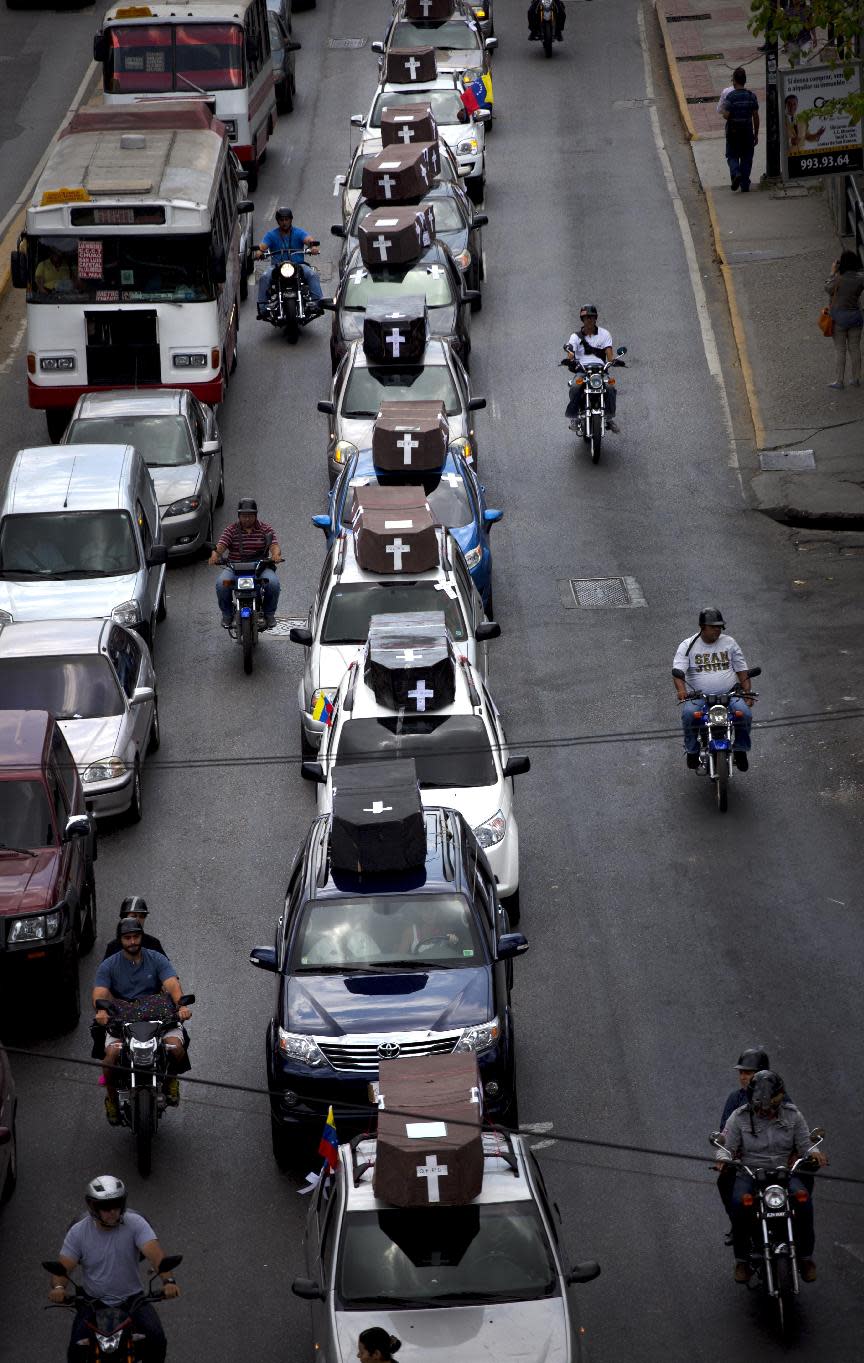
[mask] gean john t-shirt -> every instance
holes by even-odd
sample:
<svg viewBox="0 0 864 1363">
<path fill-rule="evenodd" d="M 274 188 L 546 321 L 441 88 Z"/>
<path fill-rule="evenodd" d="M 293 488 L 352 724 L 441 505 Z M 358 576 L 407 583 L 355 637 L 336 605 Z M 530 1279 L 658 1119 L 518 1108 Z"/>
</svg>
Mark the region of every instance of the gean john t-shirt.
<svg viewBox="0 0 864 1363">
<path fill-rule="evenodd" d="M 685 682 L 689 690 L 713 695 L 730 691 L 738 682 L 737 672 L 747 670 L 747 665 L 740 647 L 732 636 L 722 633 L 715 643 L 707 644 L 699 634 L 686 653 L 693 637 L 685 638 L 677 648 L 672 669 L 685 673 Z"/>
</svg>

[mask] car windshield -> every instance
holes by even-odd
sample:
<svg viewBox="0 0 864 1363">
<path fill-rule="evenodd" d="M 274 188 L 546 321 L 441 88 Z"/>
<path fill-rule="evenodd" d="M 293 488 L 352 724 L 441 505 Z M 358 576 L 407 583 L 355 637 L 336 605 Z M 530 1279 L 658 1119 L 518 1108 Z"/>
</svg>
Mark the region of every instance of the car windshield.
<svg viewBox="0 0 864 1363">
<path fill-rule="evenodd" d="M 394 267 L 383 269 L 376 267 L 374 275 L 363 266 L 358 257 L 356 266 L 347 276 L 340 302 L 341 306 L 350 310 L 363 310 L 370 302 L 397 297 L 425 296 L 428 308 L 450 306 L 454 300 L 454 286 L 447 267 L 435 259 L 426 264 L 414 264 L 404 268 Z"/>
<path fill-rule="evenodd" d="M 27 257 L 30 274 L 27 301 L 34 304 L 137 302 L 202 302 L 215 298 L 210 259 L 210 237 L 206 234 L 182 236 L 164 233 L 164 207 L 104 208 L 84 203 L 74 209 L 74 221 L 81 227 L 92 226 L 92 231 L 81 236 L 27 237 Z M 130 344 L 145 349 L 155 338 L 154 324 L 146 314 L 130 313 L 125 316 L 140 318 L 136 326 L 127 320 L 123 334 Z M 153 235 L 103 235 L 112 223 L 126 223 L 125 213 L 137 224 L 147 220 L 153 223 Z M 98 349 L 106 345 L 102 313 L 86 317 L 87 346 Z"/>
<path fill-rule="evenodd" d="M 71 511 L 5 516 L 0 527 L 0 576 L 7 578 L 56 578 L 113 576 L 136 573 L 140 564 L 130 516 L 124 511 L 101 511 Z"/>
<path fill-rule="evenodd" d="M 140 452 L 149 467 L 171 467 L 195 463 L 195 455 L 186 421 L 181 415 L 126 415 L 80 418 L 72 422 L 64 441 L 70 444 L 84 443 L 132 445 Z"/>
<path fill-rule="evenodd" d="M 114 673 L 106 656 L 95 654 L 76 656 L 44 656 L 13 658 L 0 658 L 0 705 L 4 709 L 38 709 L 51 712 L 59 719 L 91 719 L 122 715 L 124 711 L 123 699 Z"/>
<path fill-rule="evenodd" d="M 105 92 L 123 94 L 209 91 L 244 88 L 244 32 L 241 22 L 230 23 L 190 24 L 163 23 L 150 25 L 111 26 L 108 31 L 109 49 L 102 72 Z"/>
<path fill-rule="evenodd" d="M 530 1200 L 451 1207 L 395 1208 L 350 1213 L 345 1217 L 338 1254 L 337 1293 L 342 1306 L 384 1310 L 402 1304 L 429 1307 L 544 1299 L 560 1295 L 559 1282 L 548 1240 L 537 1208 Z"/>
<path fill-rule="evenodd" d="M 353 159 L 347 188 L 356 190 L 362 188 L 363 169 L 376 153 L 371 152 L 365 155 L 358 155 Z M 442 153 L 441 158 L 441 168 L 438 179 L 444 182 L 453 182 L 453 168 L 450 160 L 447 155 Z M 407 99 L 408 103 L 413 102 Z"/>
<path fill-rule="evenodd" d="M 380 128 L 382 112 L 389 107 L 396 107 L 420 104 L 430 105 L 432 113 L 439 127 L 468 122 L 468 118 L 460 98 L 454 87 L 453 89 L 416 91 L 412 90 L 393 90 L 380 93 L 376 99 L 368 124 L 369 128 Z"/>
<path fill-rule="evenodd" d="M 4 843 L 8 848 L 26 850 L 55 846 L 56 840 L 46 790 L 40 781 L 32 779 L 0 779 L 0 867 L 2 865 Z"/>
<path fill-rule="evenodd" d="M 399 963 L 407 968 L 425 969 L 437 965 L 453 968 L 475 966 L 484 959 L 473 917 L 465 900 L 457 894 L 420 895 L 408 893 L 390 896 L 372 894 L 354 899 L 310 900 L 293 939 L 291 950 L 291 969 L 309 971 L 324 965 L 338 968 L 367 963 L 378 966 Z"/>
<path fill-rule="evenodd" d="M 351 489 L 355 487 L 382 486 L 394 486 L 403 487 L 410 483 L 422 488 L 436 523 L 448 528 L 463 527 L 474 520 L 474 512 L 465 483 L 461 477 L 449 470 L 442 473 L 427 474 L 420 478 L 408 479 L 402 475 L 372 474 L 351 479 L 341 514 L 342 524 L 349 523 L 353 512 L 354 499 Z"/>
<path fill-rule="evenodd" d="M 434 209 L 435 228 L 437 233 L 463 230 L 466 225 L 454 197 L 441 195 L 421 201 L 420 207 L 429 205 Z M 364 200 L 360 200 L 349 231 L 349 235 L 356 236 L 358 227 L 371 212 L 377 208 Z"/>
<path fill-rule="evenodd" d="M 448 20 L 440 22 L 427 22 L 419 25 L 409 21 L 400 21 L 395 24 L 391 37 L 390 46 L 400 48 L 468 49 L 481 47 L 481 42 L 477 29 L 470 27 L 467 22 L 456 20 Z"/>
<path fill-rule="evenodd" d="M 337 762 L 348 762 L 376 758 L 414 758 L 420 789 L 441 788 L 468 788 L 489 786 L 497 783 L 498 775 L 489 737 L 482 718 L 474 715 L 405 714 L 358 718 L 345 723 L 340 731 Z"/>
<path fill-rule="evenodd" d="M 366 643 L 370 618 L 374 614 L 399 614 L 418 611 L 444 611 L 446 626 L 454 641 L 460 642 L 468 638 L 459 600 L 454 587 L 437 580 L 415 581 L 399 578 L 392 581 L 384 580 L 336 584 L 331 592 L 321 633 L 321 643 L 325 645 Z"/>
<path fill-rule="evenodd" d="M 463 407 L 448 365 L 441 364 L 414 369 L 389 370 L 382 368 L 353 368 L 345 388 L 340 415 L 344 418 L 375 418 L 383 401 L 435 400 L 443 402 L 446 414 L 452 416 L 462 413 Z"/>
</svg>

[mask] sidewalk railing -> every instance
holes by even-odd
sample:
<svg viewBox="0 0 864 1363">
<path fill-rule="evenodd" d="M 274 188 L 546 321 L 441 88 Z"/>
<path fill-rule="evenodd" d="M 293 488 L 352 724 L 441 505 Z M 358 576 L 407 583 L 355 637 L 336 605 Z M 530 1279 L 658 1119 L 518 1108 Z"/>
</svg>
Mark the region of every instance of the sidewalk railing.
<svg viewBox="0 0 864 1363">
<path fill-rule="evenodd" d="M 840 235 L 852 238 L 860 259 L 864 262 L 864 198 L 861 193 L 864 187 L 859 176 L 850 174 L 842 176 L 826 177 L 826 187 L 837 231 Z"/>
</svg>

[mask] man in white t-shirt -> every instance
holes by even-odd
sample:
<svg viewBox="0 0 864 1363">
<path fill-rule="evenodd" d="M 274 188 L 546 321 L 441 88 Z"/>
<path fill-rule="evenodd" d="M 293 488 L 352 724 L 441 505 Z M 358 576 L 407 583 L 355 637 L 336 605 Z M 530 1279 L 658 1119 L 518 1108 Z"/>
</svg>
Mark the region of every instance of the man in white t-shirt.
<svg viewBox="0 0 864 1363">
<path fill-rule="evenodd" d="M 598 308 L 593 304 L 580 307 L 580 329 L 572 333 L 565 347 L 578 360 L 592 359 L 612 362 L 614 358 L 612 337 L 609 331 L 598 326 Z M 617 395 L 615 386 L 608 386 L 606 392 L 607 427 L 618 434 L 619 428 L 614 418 L 616 410 Z M 573 388 L 565 415 L 571 420 L 571 428 L 575 430 L 575 421 L 579 404 L 577 389 Z"/>
<path fill-rule="evenodd" d="M 682 723 L 688 768 L 697 769 L 699 765 L 698 725 L 695 715 L 703 709 L 698 700 L 687 699 L 691 693 L 714 695 L 727 693 L 740 683 L 743 695 L 732 703 L 732 715 L 735 728 L 733 759 L 738 770 L 746 771 L 749 765 L 747 754 L 750 749 L 751 706 L 756 702 L 751 692 L 750 676 L 742 650 L 735 639 L 726 633 L 722 612 L 715 608 L 705 608 L 699 614 L 699 632 L 690 638 L 685 638 L 678 647 L 673 662 L 672 676 L 679 702 L 682 706 Z"/>
</svg>

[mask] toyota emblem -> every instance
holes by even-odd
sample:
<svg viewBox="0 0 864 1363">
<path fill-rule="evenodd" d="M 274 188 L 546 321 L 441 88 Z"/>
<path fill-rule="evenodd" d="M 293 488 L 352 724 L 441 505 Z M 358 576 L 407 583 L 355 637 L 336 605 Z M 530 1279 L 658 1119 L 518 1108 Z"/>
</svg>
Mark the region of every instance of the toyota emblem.
<svg viewBox="0 0 864 1363">
<path fill-rule="evenodd" d="M 377 1048 L 378 1056 L 383 1059 L 389 1059 L 396 1058 L 400 1054 L 401 1048 L 399 1044 L 394 1042 L 387 1042 L 380 1044 Z"/>
</svg>

